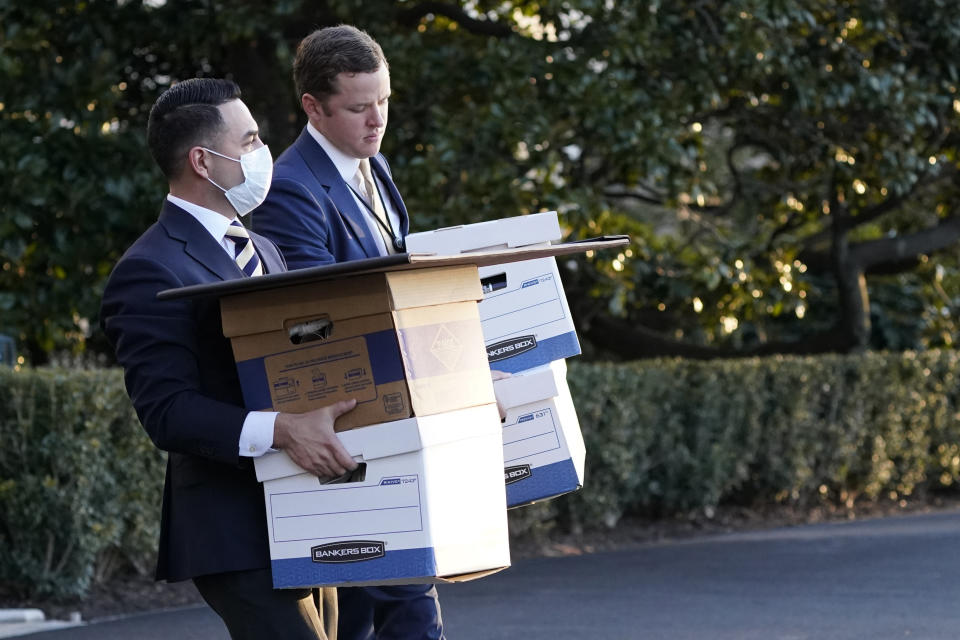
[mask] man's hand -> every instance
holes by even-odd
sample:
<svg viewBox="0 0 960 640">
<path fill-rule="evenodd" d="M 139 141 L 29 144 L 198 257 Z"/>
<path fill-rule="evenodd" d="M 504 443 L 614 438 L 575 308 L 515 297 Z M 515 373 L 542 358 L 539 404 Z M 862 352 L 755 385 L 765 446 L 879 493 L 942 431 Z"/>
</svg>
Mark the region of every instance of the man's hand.
<svg viewBox="0 0 960 640">
<path fill-rule="evenodd" d="M 334 431 L 335 420 L 341 415 L 353 409 L 356 404 L 356 399 L 350 399 L 302 414 L 279 413 L 274 424 L 274 438 L 273 447 L 285 451 L 293 462 L 305 470 L 322 477 L 332 477 L 339 476 L 358 466 L 341 443 Z"/>
</svg>

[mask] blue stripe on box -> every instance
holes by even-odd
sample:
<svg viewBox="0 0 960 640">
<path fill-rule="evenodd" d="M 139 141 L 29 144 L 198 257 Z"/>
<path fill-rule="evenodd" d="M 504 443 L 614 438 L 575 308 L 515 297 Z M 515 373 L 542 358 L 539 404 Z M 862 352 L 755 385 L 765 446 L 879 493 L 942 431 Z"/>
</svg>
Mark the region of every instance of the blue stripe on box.
<svg viewBox="0 0 960 640">
<path fill-rule="evenodd" d="M 364 335 L 371 364 L 375 385 L 380 385 L 404 379 L 404 370 L 396 332 L 392 330 L 386 330 Z"/>
<path fill-rule="evenodd" d="M 318 586 L 335 586 L 340 583 L 353 582 L 369 582 L 400 578 L 411 579 L 436 576 L 436 565 L 433 548 L 423 548 L 389 551 L 381 558 L 355 562 L 337 563 L 316 563 L 309 557 L 272 560 L 271 564 L 274 588 L 294 588 Z"/>
<path fill-rule="evenodd" d="M 529 477 L 506 486 L 508 508 L 521 506 L 574 491 L 581 487 L 581 483 L 577 476 L 576 469 L 571 459 L 566 460 L 538 467 L 533 467 Z"/>
<path fill-rule="evenodd" d="M 390 329 L 362 335 L 365 340 L 375 386 L 404 380 L 404 371 L 395 330 Z M 274 353 L 238 362 L 236 366 L 241 384 L 245 407 L 250 410 L 262 410 L 271 409 L 273 404 L 266 372 L 265 359 L 280 354 Z M 313 346 L 309 344 L 304 348 Z"/>
<path fill-rule="evenodd" d="M 581 354 L 580 346 L 575 332 L 571 331 L 538 342 L 536 348 L 505 359 L 489 363 L 491 369 L 512 373 L 517 373 L 558 360 Z"/>
</svg>

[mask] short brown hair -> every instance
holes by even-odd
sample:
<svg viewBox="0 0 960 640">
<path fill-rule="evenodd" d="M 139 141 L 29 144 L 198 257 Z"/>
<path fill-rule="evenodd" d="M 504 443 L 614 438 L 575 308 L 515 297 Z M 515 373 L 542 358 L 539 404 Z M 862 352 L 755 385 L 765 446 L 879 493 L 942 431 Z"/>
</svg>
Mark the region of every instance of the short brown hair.
<svg viewBox="0 0 960 640">
<path fill-rule="evenodd" d="M 298 46 L 293 66 L 293 75 L 298 98 L 305 94 L 309 94 L 322 101 L 339 91 L 336 82 L 337 75 L 343 72 L 350 73 L 374 73 L 381 65 L 388 66 L 387 61 L 379 44 L 365 32 L 350 25 L 340 25 L 316 30 L 302 40 Z"/>
</svg>

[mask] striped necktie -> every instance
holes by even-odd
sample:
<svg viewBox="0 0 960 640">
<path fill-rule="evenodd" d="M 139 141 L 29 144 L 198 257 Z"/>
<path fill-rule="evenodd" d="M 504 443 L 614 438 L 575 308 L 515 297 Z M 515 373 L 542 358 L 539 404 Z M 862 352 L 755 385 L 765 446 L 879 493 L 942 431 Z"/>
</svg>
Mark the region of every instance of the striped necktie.
<svg viewBox="0 0 960 640">
<path fill-rule="evenodd" d="M 382 237 L 388 254 L 396 253 L 396 249 L 393 244 L 394 240 L 388 218 L 373 178 L 369 159 L 361 159 L 356 176 L 360 189 L 360 195 L 364 199 L 379 222 L 376 226 Z"/>
<path fill-rule="evenodd" d="M 258 276 L 263 274 L 262 266 L 253 244 L 247 231 L 243 225 L 237 220 L 235 220 L 227 227 L 226 236 L 235 244 L 235 259 L 237 264 L 244 273 L 248 276 Z"/>
</svg>

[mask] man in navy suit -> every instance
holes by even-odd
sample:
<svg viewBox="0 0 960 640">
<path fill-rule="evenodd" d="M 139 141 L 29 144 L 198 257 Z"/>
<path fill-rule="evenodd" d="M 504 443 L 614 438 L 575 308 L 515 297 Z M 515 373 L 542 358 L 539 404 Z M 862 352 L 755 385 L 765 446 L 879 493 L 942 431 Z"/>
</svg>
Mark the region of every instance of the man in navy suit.
<svg viewBox="0 0 960 640">
<path fill-rule="evenodd" d="M 269 187 L 272 159 L 259 137 L 257 125 L 232 81 L 197 78 L 176 84 L 159 97 L 150 114 L 148 128 L 149 149 L 169 182 L 169 192 L 157 220 L 127 251 L 112 271 L 102 299 L 101 323 L 125 372 L 126 387 L 143 426 L 159 449 L 169 452 L 163 500 L 157 578 L 172 581 L 193 579 L 203 597 L 223 619 L 233 639 L 277 638 L 307 640 L 336 638 L 336 590 L 273 590 L 271 577 L 263 492 L 255 477 L 252 459 L 272 447 L 284 450 L 302 467 L 324 476 L 339 475 L 356 466 L 332 430 L 337 417 L 354 406 L 353 400 L 299 415 L 245 410 L 230 343 L 223 335 L 218 301 L 205 299 L 158 301 L 155 294 L 168 289 L 286 270 L 277 248 L 263 236 L 247 232 L 236 218 L 259 205 Z"/>
<path fill-rule="evenodd" d="M 277 243 L 291 269 L 386 255 L 403 250 L 402 240 L 410 228 L 407 211 L 392 179 L 386 160 L 379 151 L 386 125 L 390 83 L 388 65 L 381 47 L 365 32 L 343 25 L 314 31 L 299 44 L 294 63 L 294 81 L 308 123 L 301 135 L 276 161 L 269 196 L 253 215 L 253 228 Z M 436 588 L 428 585 L 338 588 L 340 640 L 439 639 L 444 637 Z"/>
<path fill-rule="evenodd" d="M 277 159 L 269 196 L 253 215 L 253 228 L 277 243 L 291 269 L 375 257 L 402 250 L 402 240 L 409 230 L 408 214 L 384 156 L 378 152 L 387 123 L 387 106 L 391 91 L 388 66 L 380 46 L 366 33 L 345 25 L 316 31 L 300 42 L 294 64 L 294 79 L 308 123 L 296 141 Z M 360 174 L 364 164 L 368 162 L 374 188 L 367 198 Z M 381 205 L 383 216 L 376 215 Z"/>
</svg>

